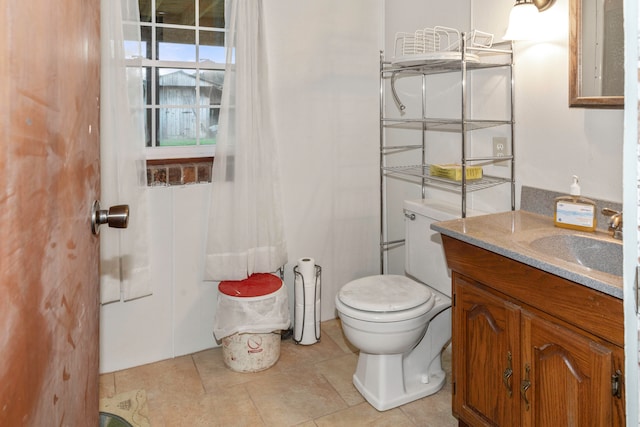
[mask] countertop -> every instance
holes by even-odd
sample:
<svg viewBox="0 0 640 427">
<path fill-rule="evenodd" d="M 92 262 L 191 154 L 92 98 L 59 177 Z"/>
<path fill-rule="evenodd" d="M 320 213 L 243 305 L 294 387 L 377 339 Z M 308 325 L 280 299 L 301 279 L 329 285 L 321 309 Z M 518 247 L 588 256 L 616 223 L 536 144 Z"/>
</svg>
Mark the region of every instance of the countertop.
<svg viewBox="0 0 640 427">
<path fill-rule="evenodd" d="M 519 210 L 440 222 L 431 225 L 432 229 L 445 235 L 479 247 L 588 287 L 620 299 L 623 299 L 623 284 L 622 277 L 602 272 L 534 250 L 528 243 L 538 238 L 558 234 L 583 234 L 589 236 L 613 241 L 606 232 L 598 231 L 594 233 L 571 230 L 555 227 L 553 222 L 553 218 L 525 211 Z"/>
</svg>

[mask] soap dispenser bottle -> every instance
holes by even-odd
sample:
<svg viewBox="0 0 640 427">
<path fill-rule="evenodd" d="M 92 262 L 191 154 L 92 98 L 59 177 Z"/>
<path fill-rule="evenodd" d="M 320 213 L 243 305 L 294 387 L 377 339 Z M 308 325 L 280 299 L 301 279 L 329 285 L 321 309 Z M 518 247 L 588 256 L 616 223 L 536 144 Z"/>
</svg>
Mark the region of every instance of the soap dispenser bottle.
<svg viewBox="0 0 640 427">
<path fill-rule="evenodd" d="M 583 231 L 595 231 L 596 227 L 596 203 L 593 201 L 581 196 L 581 191 L 578 176 L 574 175 L 573 182 L 570 187 L 570 195 L 557 197 L 555 200 L 554 219 L 554 224 L 558 227 L 578 230 Z"/>
</svg>

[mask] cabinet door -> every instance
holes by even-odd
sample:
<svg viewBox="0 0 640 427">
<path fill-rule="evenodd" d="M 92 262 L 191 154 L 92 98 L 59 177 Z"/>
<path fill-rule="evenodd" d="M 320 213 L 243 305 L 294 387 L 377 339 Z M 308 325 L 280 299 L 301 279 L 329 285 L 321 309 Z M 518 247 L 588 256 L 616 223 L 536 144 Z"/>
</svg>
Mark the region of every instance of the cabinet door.
<svg viewBox="0 0 640 427">
<path fill-rule="evenodd" d="M 476 287 L 477 283 L 454 272 L 453 277 L 454 294 L 453 343 L 453 365 L 455 393 L 453 400 L 453 411 L 458 418 L 469 425 L 478 426 L 516 426 L 520 424 L 519 369 L 520 363 L 519 346 L 520 308 L 515 305 Z"/>
<path fill-rule="evenodd" d="M 611 378 L 614 373 L 613 351 L 589 338 L 527 312 L 522 311 L 522 384 L 528 381 L 530 384 L 527 390 L 522 390 L 522 404 L 523 426 L 611 426 L 612 422 L 614 398 L 612 394 Z"/>
</svg>

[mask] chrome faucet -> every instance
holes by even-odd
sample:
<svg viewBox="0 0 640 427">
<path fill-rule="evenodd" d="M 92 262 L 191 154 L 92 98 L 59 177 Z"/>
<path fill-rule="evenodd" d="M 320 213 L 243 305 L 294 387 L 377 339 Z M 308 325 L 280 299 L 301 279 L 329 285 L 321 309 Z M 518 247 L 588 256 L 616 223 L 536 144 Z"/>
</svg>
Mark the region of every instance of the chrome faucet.
<svg viewBox="0 0 640 427">
<path fill-rule="evenodd" d="M 622 239 L 623 219 L 623 213 L 609 208 L 605 208 L 601 211 L 604 216 L 609 216 L 608 223 L 608 230 L 613 238 Z"/>
</svg>

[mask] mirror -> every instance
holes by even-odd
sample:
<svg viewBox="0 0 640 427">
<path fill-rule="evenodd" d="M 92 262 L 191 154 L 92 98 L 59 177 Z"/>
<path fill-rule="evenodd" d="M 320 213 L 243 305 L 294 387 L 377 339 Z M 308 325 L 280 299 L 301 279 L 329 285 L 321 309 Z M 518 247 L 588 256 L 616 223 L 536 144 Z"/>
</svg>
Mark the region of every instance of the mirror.
<svg viewBox="0 0 640 427">
<path fill-rule="evenodd" d="M 615 108 L 624 108 L 624 41 L 623 18 L 623 0 L 570 0 L 569 65 L 569 107 Z"/>
</svg>

